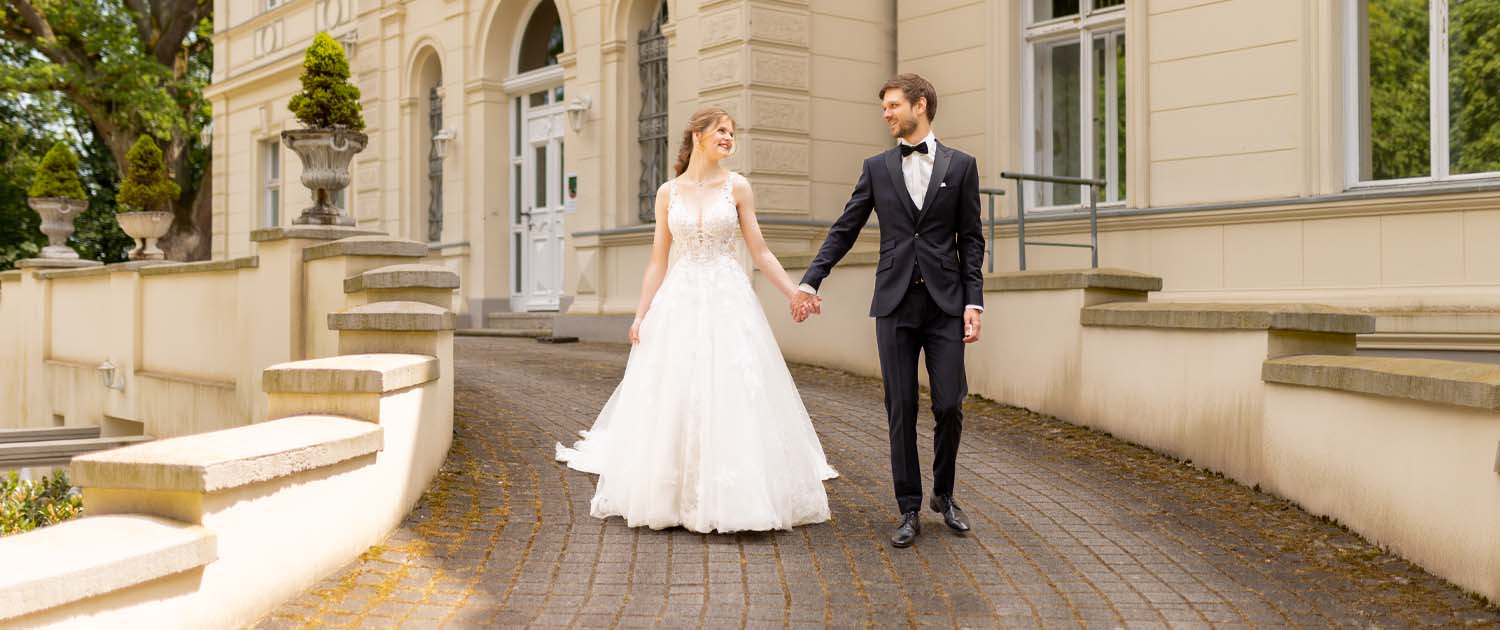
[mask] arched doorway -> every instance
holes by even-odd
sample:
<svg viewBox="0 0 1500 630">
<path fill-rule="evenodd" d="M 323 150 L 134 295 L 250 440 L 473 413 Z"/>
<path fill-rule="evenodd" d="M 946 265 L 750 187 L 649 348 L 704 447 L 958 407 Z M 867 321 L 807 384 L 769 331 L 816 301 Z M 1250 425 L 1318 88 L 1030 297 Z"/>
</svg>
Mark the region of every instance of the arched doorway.
<svg viewBox="0 0 1500 630">
<path fill-rule="evenodd" d="M 529 14 L 518 41 L 512 75 L 504 81 L 504 89 L 511 98 L 510 211 L 512 309 L 523 311 L 558 311 L 563 285 L 564 235 L 564 135 L 567 118 L 564 109 L 563 70 L 557 59 L 563 51 L 563 28 L 553 0 L 540 0 Z"/>
</svg>

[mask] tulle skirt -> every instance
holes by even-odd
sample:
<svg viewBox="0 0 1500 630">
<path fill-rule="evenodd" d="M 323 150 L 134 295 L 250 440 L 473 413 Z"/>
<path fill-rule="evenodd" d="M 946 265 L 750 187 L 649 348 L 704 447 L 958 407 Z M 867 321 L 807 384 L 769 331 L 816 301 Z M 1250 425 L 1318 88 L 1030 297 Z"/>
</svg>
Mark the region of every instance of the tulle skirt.
<svg viewBox="0 0 1500 630">
<path fill-rule="evenodd" d="M 593 424 L 571 448 L 558 443 L 555 457 L 572 468 L 599 475 L 590 513 L 599 518 L 622 516 L 628 525 L 659 529 L 678 526 L 700 533 L 782 529 L 828 520 L 829 510 L 823 481 L 839 475 L 828 462 L 758 300 L 743 269 L 732 258 L 720 257 L 705 261 L 679 260 L 669 271 L 642 322 L 639 343 L 632 348 L 623 378 Z"/>
</svg>

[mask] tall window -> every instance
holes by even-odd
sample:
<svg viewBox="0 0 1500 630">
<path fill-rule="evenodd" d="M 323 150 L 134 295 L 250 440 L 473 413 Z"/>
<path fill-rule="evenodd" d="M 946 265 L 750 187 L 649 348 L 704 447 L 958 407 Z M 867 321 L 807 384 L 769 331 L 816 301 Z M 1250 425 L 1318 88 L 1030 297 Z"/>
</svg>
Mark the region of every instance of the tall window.
<svg viewBox="0 0 1500 630">
<path fill-rule="evenodd" d="M 260 208 L 260 221 L 261 227 L 273 227 L 279 225 L 281 198 L 281 171 L 280 148 L 279 140 L 268 140 L 260 143 L 260 147 L 262 171 L 262 192 Z"/>
<path fill-rule="evenodd" d="M 1051 175 L 1102 179 L 1107 183 L 1098 200 L 1103 203 L 1124 201 L 1126 164 L 1124 0 L 1028 0 L 1024 35 L 1028 46 L 1026 121 L 1026 167 L 1029 172 Z M 1083 192 L 1075 185 L 1038 185 L 1034 194 L 1038 206 L 1071 206 L 1083 202 Z"/>
<path fill-rule="evenodd" d="M 638 194 L 638 216 L 642 222 L 654 222 L 654 206 L 657 187 L 669 177 L 667 121 L 668 101 L 668 79 L 667 42 L 661 28 L 668 18 L 667 5 L 663 0 L 652 22 L 639 33 L 639 72 L 642 100 L 639 117 L 638 140 L 641 156 L 641 171 Z"/>
<path fill-rule="evenodd" d="M 434 141 L 430 143 L 428 161 L 429 198 L 428 207 L 428 224 L 427 235 L 429 242 L 435 242 L 441 240 L 443 224 L 443 158 L 438 153 L 438 142 Z M 429 137 L 436 137 L 442 128 L 442 95 L 438 87 L 434 86 L 429 90 Z"/>
<path fill-rule="evenodd" d="M 1500 52 L 1500 0 L 1347 0 L 1353 34 L 1349 59 L 1351 140 L 1350 180 L 1354 182 L 1385 181 L 1427 181 L 1497 175 L 1500 166 Z"/>
</svg>

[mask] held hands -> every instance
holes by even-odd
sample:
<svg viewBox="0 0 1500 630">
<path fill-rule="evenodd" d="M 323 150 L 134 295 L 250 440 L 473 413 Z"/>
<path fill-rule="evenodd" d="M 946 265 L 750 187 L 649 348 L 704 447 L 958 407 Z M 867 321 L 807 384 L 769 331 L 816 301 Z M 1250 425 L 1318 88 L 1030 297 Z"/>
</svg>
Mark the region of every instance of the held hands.
<svg viewBox="0 0 1500 630">
<path fill-rule="evenodd" d="M 981 323 L 981 311 L 974 309 L 966 309 L 963 316 L 964 324 L 964 343 L 973 343 L 978 341 L 980 337 Z"/>
<path fill-rule="evenodd" d="M 821 314 L 821 298 L 803 291 L 795 291 L 790 301 L 790 312 L 794 322 L 801 323 L 812 315 Z"/>
</svg>

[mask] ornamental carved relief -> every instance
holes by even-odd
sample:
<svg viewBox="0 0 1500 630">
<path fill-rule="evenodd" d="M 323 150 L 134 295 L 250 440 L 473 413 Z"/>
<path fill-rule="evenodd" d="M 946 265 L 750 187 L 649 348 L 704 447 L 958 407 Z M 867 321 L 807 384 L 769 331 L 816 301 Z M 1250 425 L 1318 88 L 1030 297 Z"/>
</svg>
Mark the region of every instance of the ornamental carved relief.
<svg viewBox="0 0 1500 630">
<path fill-rule="evenodd" d="M 808 99 L 794 99 L 763 95 L 752 96 L 749 123 L 756 128 L 767 128 L 786 131 L 805 133 L 809 131 L 810 105 Z"/>
<path fill-rule="evenodd" d="M 749 29 L 752 38 L 805 46 L 809 45 L 810 37 L 809 15 L 800 13 L 794 13 L 760 7 L 753 7 L 750 12 Z"/>
<path fill-rule="evenodd" d="M 756 50 L 751 52 L 751 81 L 757 84 L 801 90 L 806 90 L 810 83 L 810 61 L 807 55 L 790 55 Z"/>
</svg>

